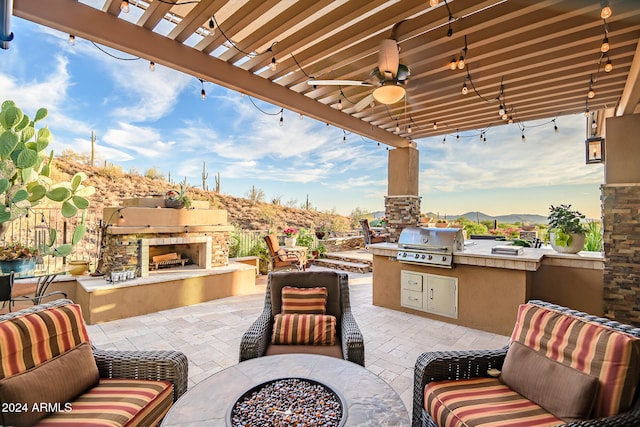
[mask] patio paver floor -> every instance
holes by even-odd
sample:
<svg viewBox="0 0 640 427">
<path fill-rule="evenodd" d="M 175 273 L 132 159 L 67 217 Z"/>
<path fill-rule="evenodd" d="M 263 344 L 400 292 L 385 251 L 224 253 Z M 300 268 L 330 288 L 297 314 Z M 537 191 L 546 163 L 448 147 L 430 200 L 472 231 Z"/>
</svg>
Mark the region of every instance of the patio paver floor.
<svg viewBox="0 0 640 427">
<path fill-rule="evenodd" d="M 265 279 L 258 281 L 255 294 L 229 297 L 189 306 L 88 326 L 89 333 L 94 345 L 102 349 L 141 350 L 174 349 L 184 352 L 189 360 L 189 388 L 220 370 L 238 363 L 240 337 L 262 311 L 265 287 Z M 372 305 L 372 274 L 349 273 L 351 303 L 355 318 L 365 338 L 365 367 L 389 383 L 401 397 L 410 414 L 412 402 L 413 368 L 419 354 L 426 351 L 485 349 L 499 348 L 507 344 L 508 337 L 443 322 Z M 315 270 L 322 267 L 311 267 Z"/>
</svg>

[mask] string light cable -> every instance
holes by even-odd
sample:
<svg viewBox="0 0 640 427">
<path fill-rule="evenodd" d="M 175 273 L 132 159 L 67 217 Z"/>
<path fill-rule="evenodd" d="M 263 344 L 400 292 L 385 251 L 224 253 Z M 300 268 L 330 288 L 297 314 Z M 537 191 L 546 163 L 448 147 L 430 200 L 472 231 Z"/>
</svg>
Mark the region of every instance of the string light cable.
<svg viewBox="0 0 640 427">
<path fill-rule="evenodd" d="M 242 49 L 236 45 L 236 43 L 231 40 L 225 33 L 220 25 L 217 21 L 214 14 L 212 15 L 210 21 L 213 21 L 214 24 L 218 29 L 220 33 L 230 46 L 239 52 L 251 58 L 255 58 L 263 55 L 270 52 L 273 53 L 273 48 L 279 41 L 274 41 L 265 51 L 261 52 L 248 52 Z"/>
</svg>

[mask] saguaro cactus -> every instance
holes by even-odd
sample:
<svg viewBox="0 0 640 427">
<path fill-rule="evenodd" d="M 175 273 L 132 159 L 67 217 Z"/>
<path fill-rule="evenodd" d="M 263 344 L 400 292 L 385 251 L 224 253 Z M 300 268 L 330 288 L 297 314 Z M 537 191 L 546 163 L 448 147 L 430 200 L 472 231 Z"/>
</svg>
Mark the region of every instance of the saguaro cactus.
<svg viewBox="0 0 640 427">
<path fill-rule="evenodd" d="M 209 175 L 207 171 L 206 173 L 206 161 L 203 161 L 203 169 L 201 174 L 202 180 L 202 186 L 203 190 L 207 191 L 207 185 L 206 181 L 207 181 Z"/>
</svg>

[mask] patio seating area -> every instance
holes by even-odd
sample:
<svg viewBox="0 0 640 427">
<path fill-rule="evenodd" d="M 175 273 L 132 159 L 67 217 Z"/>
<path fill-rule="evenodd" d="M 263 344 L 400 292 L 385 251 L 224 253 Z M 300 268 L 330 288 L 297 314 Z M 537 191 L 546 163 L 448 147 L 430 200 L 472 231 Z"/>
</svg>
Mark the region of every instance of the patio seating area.
<svg viewBox="0 0 640 427">
<path fill-rule="evenodd" d="M 224 298 L 180 308 L 88 326 L 89 335 L 93 344 L 103 349 L 134 350 L 138 349 L 179 350 L 187 356 L 189 363 L 189 388 L 217 372 L 238 362 L 241 337 L 263 310 L 267 276 L 260 276 L 255 294 Z M 418 356 L 425 351 L 460 350 L 501 348 L 508 343 L 508 337 L 472 329 L 372 305 L 372 274 L 349 273 L 350 297 L 353 314 L 365 340 L 365 367 L 391 385 L 401 397 L 410 414 L 413 395 L 414 366 Z M 325 268 L 312 266 L 309 271 L 319 271 Z"/>
</svg>

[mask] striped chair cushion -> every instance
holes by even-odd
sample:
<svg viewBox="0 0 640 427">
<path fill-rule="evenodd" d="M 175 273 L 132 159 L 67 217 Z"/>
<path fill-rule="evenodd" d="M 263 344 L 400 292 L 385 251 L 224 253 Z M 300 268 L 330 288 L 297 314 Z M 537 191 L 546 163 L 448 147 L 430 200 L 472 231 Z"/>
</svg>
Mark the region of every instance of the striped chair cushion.
<svg viewBox="0 0 640 427">
<path fill-rule="evenodd" d="M 154 426 L 158 424 L 172 405 L 173 399 L 173 385 L 167 381 L 138 380 L 134 379 L 107 379 L 103 378 L 98 385 L 68 404 L 67 406 L 49 416 L 36 425 L 40 427 L 64 427 L 77 425 L 97 427 L 102 426 Z"/>
<path fill-rule="evenodd" d="M 325 314 L 328 292 L 326 287 L 303 288 L 287 286 L 282 288 L 281 300 L 282 302 L 282 314 L 293 313 L 316 314 Z"/>
<path fill-rule="evenodd" d="M 496 378 L 473 378 L 475 379 L 431 382 L 425 386 L 425 408 L 437 425 L 443 427 L 465 427 L 472 426 L 476 427 L 489 426 L 513 427 L 532 426 L 540 427 L 549 426 L 556 426 L 564 423 L 561 419 L 557 418 L 539 406 L 518 394 L 502 383 Z"/>
<path fill-rule="evenodd" d="M 613 415 L 627 410 L 631 405 L 640 377 L 640 340 L 630 335 L 613 330 L 597 323 L 546 308 L 531 304 L 523 304 L 519 308 L 516 324 L 511 339 L 533 349 L 549 358 L 581 371 L 599 378 L 600 385 L 593 416 L 598 418 Z"/>
<path fill-rule="evenodd" d="M 0 379 L 26 371 L 85 342 L 89 342 L 89 337 L 83 320 L 80 306 L 76 304 L 71 304 L 61 307 L 51 308 L 0 322 L 0 346 L 2 350 L 0 354 Z"/>
<path fill-rule="evenodd" d="M 293 314 L 279 314 L 275 316 L 272 337 L 272 344 L 332 345 L 336 345 L 336 317 L 327 315 L 299 314 L 295 313 Z"/>
</svg>

